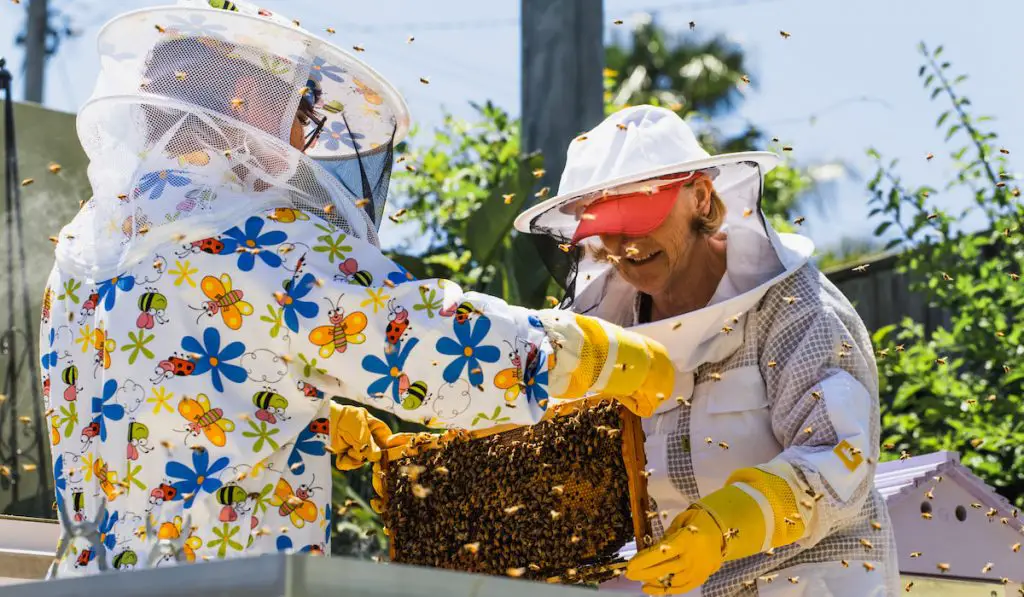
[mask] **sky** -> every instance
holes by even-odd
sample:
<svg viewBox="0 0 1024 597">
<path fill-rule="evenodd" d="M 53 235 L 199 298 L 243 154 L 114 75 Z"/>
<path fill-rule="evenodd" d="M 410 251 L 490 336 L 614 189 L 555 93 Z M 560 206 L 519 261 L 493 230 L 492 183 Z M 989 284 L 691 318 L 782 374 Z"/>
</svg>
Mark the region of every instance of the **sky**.
<svg viewBox="0 0 1024 597">
<path fill-rule="evenodd" d="M 886 156 L 900 159 L 899 172 L 910 186 L 927 183 L 940 189 L 955 171 L 935 122 L 946 105 L 930 99 L 916 74 L 921 61 L 916 44 L 943 45 L 953 73 L 971 76 L 962 86 L 976 113 L 994 117 L 1001 145 L 1012 151 L 1024 132 L 1024 112 L 1016 108 L 1024 90 L 1019 59 L 1024 50 L 1018 27 L 1024 16 L 1024 3 L 1019 0 L 986 0 L 969 5 L 963 0 L 860 0 L 856 3 L 820 0 L 604 0 L 606 40 L 645 12 L 669 29 L 693 36 L 726 35 L 744 48 L 753 84 L 734 114 L 713 123 L 728 132 L 750 121 L 794 148 L 787 156 L 799 164 L 843 163 L 849 172 L 825 188 L 823 209 L 807 204 L 803 230 L 821 250 L 833 247 L 843 238 L 869 237 L 879 222 L 868 218 L 866 181 L 875 171 L 864 150 L 873 146 Z M 473 115 L 468 102 L 490 100 L 519 115 L 519 0 L 378 0 L 374 2 L 303 0 L 263 0 L 262 6 L 298 19 L 311 31 L 337 30 L 332 39 L 344 48 L 358 43 L 367 50 L 360 56 L 395 84 L 408 100 L 415 122 L 426 130 L 438 125 L 446 109 L 460 117 Z M 149 0 L 50 0 L 51 8 L 61 14 L 54 24 L 68 23 L 79 35 L 63 42 L 47 69 L 45 106 L 73 112 L 88 98 L 99 65 L 94 40 L 101 24 L 119 12 L 168 2 Z M 17 79 L 21 76 L 22 50 L 13 41 L 23 26 L 26 1 L 0 0 L 0 56 L 6 56 Z M 936 194 L 936 204 L 947 209 L 966 206 L 965 196 Z M 387 220 L 381 236 L 404 237 L 408 230 L 390 230 Z M 429 77 L 430 85 L 420 84 L 420 77 Z"/>
</svg>

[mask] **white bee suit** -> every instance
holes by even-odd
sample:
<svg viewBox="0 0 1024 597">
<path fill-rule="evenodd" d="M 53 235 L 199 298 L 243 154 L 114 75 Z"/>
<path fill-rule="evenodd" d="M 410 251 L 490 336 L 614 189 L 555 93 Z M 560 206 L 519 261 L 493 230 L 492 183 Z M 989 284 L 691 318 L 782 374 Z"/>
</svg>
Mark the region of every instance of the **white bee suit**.
<svg viewBox="0 0 1024 597">
<path fill-rule="evenodd" d="M 572 143 L 558 196 L 524 213 L 517 222 L 519 230 L 542 232 L 560 239 L 572 239 L 580 210 L 567 205 L 602 195 L 602 190 L 697 170 L 707 173 L 726 206 L 726 273 L 706 308 L 652 323 L 641 323 L 639 294 L 608 265 L 584 255 L 578 265 L 571 310 L 627 326 L 664 344 L 676 368 L 676 392 L 644 423 L 651 509 L 662 514 L 653 520 L 656 541 L 674 518 L 698 500 L 722 488 L 733 472 L 754 467 L 784 480 L 797 501 L 806 532 L 796 542 L 768 551 L 777 514 L 765 494 L 755 492 L 767 529 L 763 553 L 727 562 L 690 596 L 717 597 L 754 594 L 772 596 L 879 596 L 899 591 L 895 545 L 884 502 L 872 484 L 879 451 L 878 379 L 870 338 L 855 310 L 836 288 L 809 263 L 814 244 L 802 235 L 779 234 L 767 225 L 760 206 L 764 173 L 778 162 L 777 156 L 760 152 L 708 156 L 684 122 L 666 109 L 639 106 L 622 110 L 588 133 L 586 143 Z M 601 589 L 641 594 L 641 584 L 621 578 L 603 585 Z"/>
</svg>

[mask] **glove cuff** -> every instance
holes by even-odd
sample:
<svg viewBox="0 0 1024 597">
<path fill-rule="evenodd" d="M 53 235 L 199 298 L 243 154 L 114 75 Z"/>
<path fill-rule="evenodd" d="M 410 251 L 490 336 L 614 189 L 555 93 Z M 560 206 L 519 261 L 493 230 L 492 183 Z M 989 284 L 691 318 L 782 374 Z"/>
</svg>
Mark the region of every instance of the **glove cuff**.
<svg viewBox="0 0 1024 597">
<path fill-rule="evenodd" d="M 778 547 L 795 542 L 804 536 L 806 528 L 805 520 L 792 489 L 785 479 L 757 468 L 746 468 L 735 471 L 726 482 L 730 484 L 739 484 L 751 494 L 760 504 L 769 528 L 768 533 L 771 547 Z"/>
<path fill-rule="evenodd" d="M 575 315 L 576 323 L 582 331 L 585 341 L 580 348 L 578 365 L 572 373 L 568 387 L 564 395 L 566 397 L 579 397 L 588 393 L 597 382 L 608 359 L 610 345 L 607 333 L 597 320 L 585 316 Z"/>
<path fill-rule="evenodd" d="M 725 562 L 749 556 L 763 551 L 766 537 L 766 526 L 765 519 L 758 501 L 743 489 L 735 485 L 728 485 L 703 498 L 693 505 L 708 512 L 718 525 L 723 538 L 723 554 Z"/>
</svg>

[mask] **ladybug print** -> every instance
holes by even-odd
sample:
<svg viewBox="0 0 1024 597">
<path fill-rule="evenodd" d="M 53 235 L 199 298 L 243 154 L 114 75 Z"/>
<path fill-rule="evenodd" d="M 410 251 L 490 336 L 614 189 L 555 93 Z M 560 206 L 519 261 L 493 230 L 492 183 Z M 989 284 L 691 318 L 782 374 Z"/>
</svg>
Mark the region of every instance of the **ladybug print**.
<svg viewBox="0 0 1024 597">
<path fill-rule="evenodd" d="M 387 326 L 385 335 L 388 343 L 392 345 L 397 345 L 401 340 L 403 336 L 409 328 L 409 311 L 403 307 L 395 305 L 394 300 L 389 302 L 389 322 Z"/>
<path fill-rule="evenodd" d="M 150 380 L 153 383 L 159 383 L 160 380 L 167 379 L 177 376 L 188 376 L 194 373 L 196 366 L 194 362 L 177 356 L 172 356 L 159 363 L 156 369 L 156 376 Z"/>
<path fill-rule="evenodd" d="M 224 242 L 216 238 L 207 238 L 198 240 L 186 245 L 179 251 L 175 253 L 179 258 L 184 257 L 190 254 L 203 253 L 214 255 L 220 255 L 224 250 L 225 246 Z"/>
<path fill-rule="evenodd" d="M 328 418 L 317 418 L 309 424 L 308 429 L 311 433 L 329 436 L 330 432 L 330 424 Z"/>
</svg>

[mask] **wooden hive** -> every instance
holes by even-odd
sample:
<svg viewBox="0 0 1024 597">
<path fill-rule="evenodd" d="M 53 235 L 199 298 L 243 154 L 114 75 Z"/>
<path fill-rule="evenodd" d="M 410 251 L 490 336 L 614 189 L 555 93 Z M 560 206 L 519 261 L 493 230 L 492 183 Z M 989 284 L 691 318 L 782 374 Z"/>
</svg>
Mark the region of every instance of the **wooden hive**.
<svg viewBox="0 0 1024 597">
<path fill-rule="evenodd" d="M 598 582 L 612 576 L 625 564 L 616 553 L 634 537 L 640 546 L 650 542 L 650 521 L 647 510 L 644 438 L 639 418 L 614 401 L 589 400 L 584 408 L 568 409 L 534 426 L 509 426 L 433 439 L 410 450 L 391 449 L 381 457 L 383 519 L 389 533 L 391 558 L 393 562 L 573 584 Z"/>
</svg>

